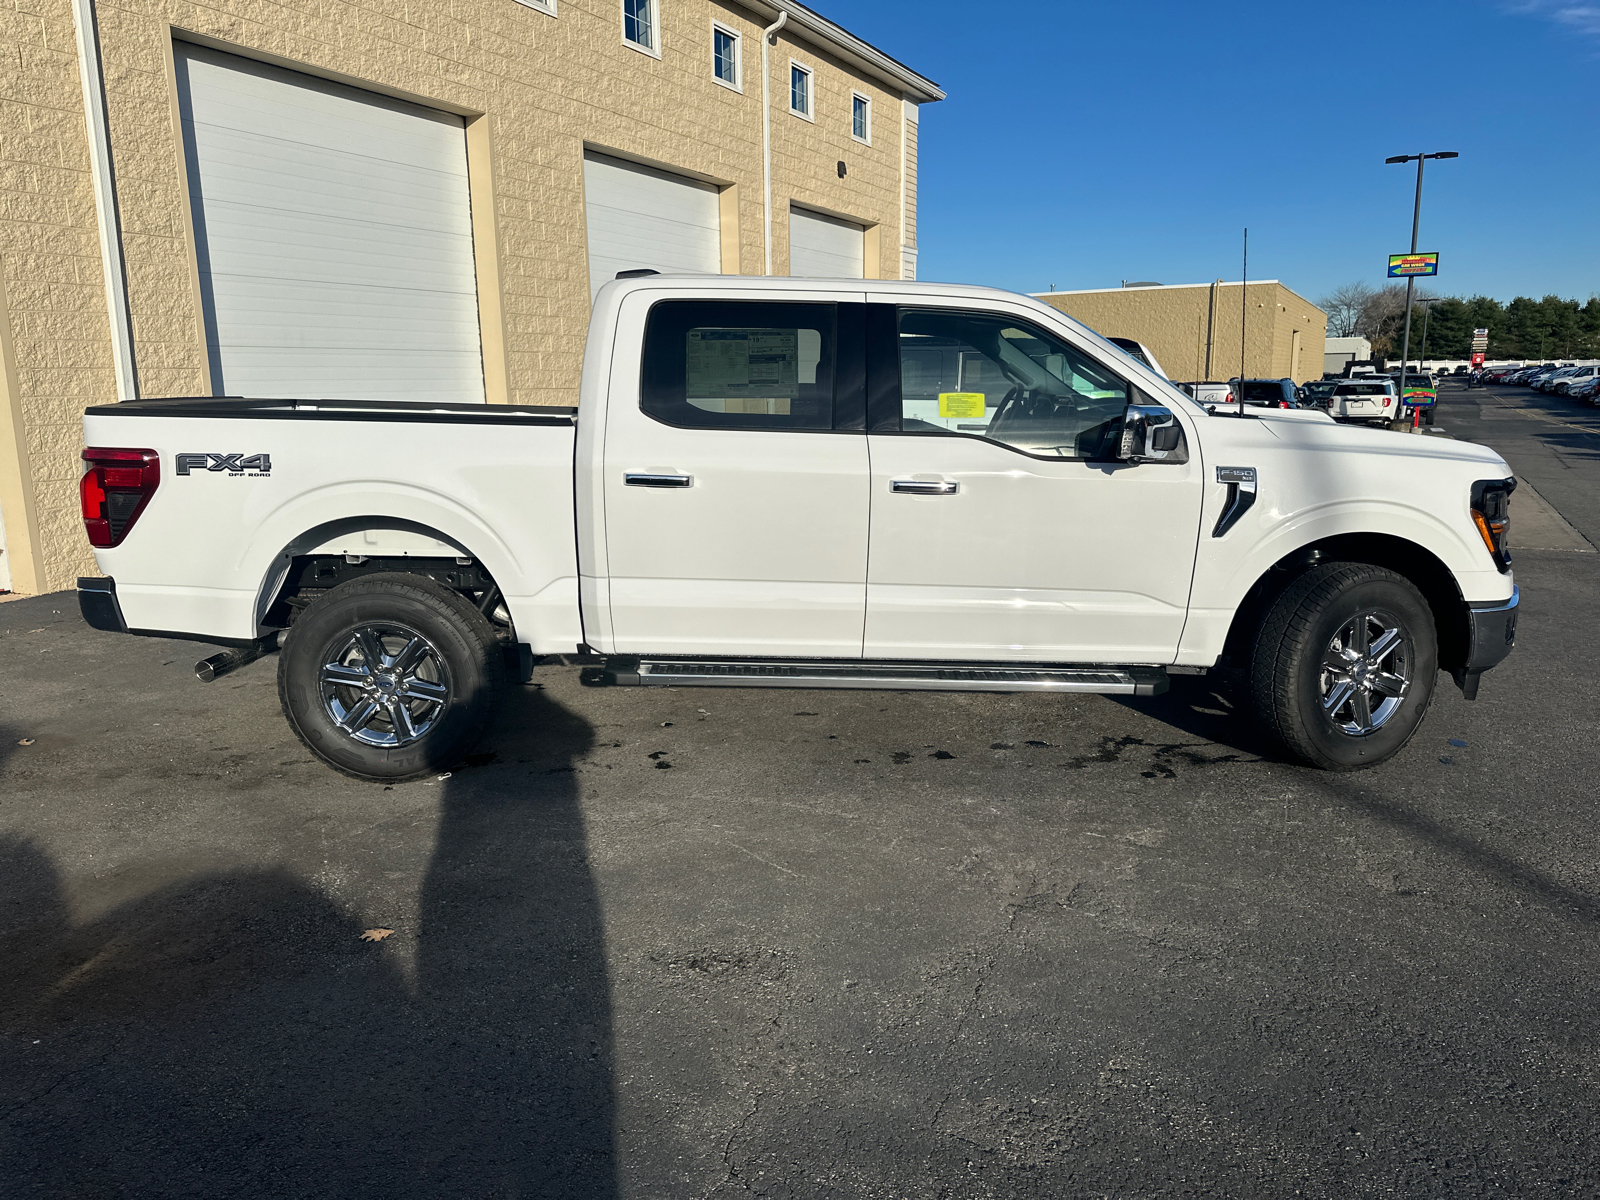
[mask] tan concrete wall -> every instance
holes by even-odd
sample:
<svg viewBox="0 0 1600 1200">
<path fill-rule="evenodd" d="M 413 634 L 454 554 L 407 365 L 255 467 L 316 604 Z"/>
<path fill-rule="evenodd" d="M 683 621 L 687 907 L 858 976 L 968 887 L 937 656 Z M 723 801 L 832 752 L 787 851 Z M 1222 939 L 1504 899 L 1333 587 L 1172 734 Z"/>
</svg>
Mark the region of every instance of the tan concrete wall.
<svg viewBox="0 0 1600 1200">
<path fill-rule="evenodd" d="M 1317 379 L 1322 373 L 1320 348 L 1326 327 L 1326 314 L 1277 282 L 1249 283 L 1244 291 L 1237 282 L 1220 284 L 1215 290 L 1215 315 L 1211 314 L 1211 286 L 1119 289 L 1093 292 L 1046 294 L 1039 298 L 1107 336 L 1131 337 L 1147 345 L 1174 381 L 1225 380 L 1239 375 L 1242 356 L 1247 377 Z M 1294 331 L 1301 331 L 1298 372 L 1292 372 Z M 1210 368 L 1207 372 L 1207 333 L 1211 339 Z M 1241 321 L 1247 335 L 1241 345 Z"/>
<path fill-rule="evenodd" d="M 575 404 L 589 304 L 581 164 L 585 144 L 724 185 L 724 269 L 760 275 L 764 259 L 760 24 L 734 2 L 675 0 L 662 4 L 659 60 L 623 43 L 619 0 L 560 0 L 556 18 L 509 0 L 282 0 L 100 0 L 99 23 L 140 390 L 142 396 L 204 394 L 209 386 L 170 65 L 175 35 L 427 104 L 467 117 L 489 397 L 527 404 Z M 81 409 L 116 397 L 69 0 L 12 0 L 0 17 L 0 255 L 8 275 L 17 395 L 5 397 L 21 415 L 21 439 L 31 474 L 43 559 L 41 587 L 63 587 L 92 566 L 76 508 Z M 787 270 L 789 204 L 812 207 L 868 225 L 869 275 L 900 276 L 902 96 L 785 30 L 771 50 L 774 272 Z M 711 72 L 711 20 L 742 34 L 742 95 L 716 83 Z M 814 69 L 815 123 L 789 115 L 787 102 L 790 57 Z M 852 89 L 873 99 L 872 145 L 849 136 Z"/>
<path fill-rule="evenodd" d="M 16 0 L 0 13 L 0 274 L 10 326 L 0 383 L 11 421 L 0 421 L 0 500 L 4 501 L 15 589 L 30 590 L 26 568 L 32 565 L 32 587 L 45 591 L 70 586 L 75 576 L 92 568 L 76 496 L 80 465 L 82 407 L 115 398 L 106 298 L 90 178 L 86 127 L 70 5 L 66 0 Z"/>
</svg>

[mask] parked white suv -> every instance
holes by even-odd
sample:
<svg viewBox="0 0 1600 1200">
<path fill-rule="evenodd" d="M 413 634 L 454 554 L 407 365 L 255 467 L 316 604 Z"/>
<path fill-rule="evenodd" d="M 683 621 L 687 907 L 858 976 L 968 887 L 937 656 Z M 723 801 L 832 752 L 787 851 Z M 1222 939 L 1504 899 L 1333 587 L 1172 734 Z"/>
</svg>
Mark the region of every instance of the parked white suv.
<svg viewBox="0 0 1600 1200">
<path fill-rule="evenodd" d="M 1395 421 L 1400 415 L 1397 388 L 1393 380 L 1387 377 L 1370 376 L 1340 382 L 1329 399 L 1328 412 L 1335 420 L 1347 422 Z"/>
<path fill-rule="evenodd" d="M 206 678 L 276 648 L 282 709 L 306 747 L 337 769 L 369 779 L 407 779 L 453 764 L 483 731 L 501 685 L 547 655 L 589 663 L 595 682 L 619 685 L 1159 693 L 1172 675 L 1241 667 L 1254 713 L 1299 759 L 1334 770 L 1369 766 L 1396 754 L 1423 720 L 1441 667 L 1472 697 L 1480 675 L 1511 650 L 1518 599 L 1505 544 L 1512 472 L 1494 451 L 1455 440 L 1376 438 L 1311 411 L 1266 409 L 1212 415 L 1148 368 L 1047 304 L 991 289 L 890 281 L 658 276 L 609 282 L 595 299 L 577 409 L 209 398 L 142 401 L 87 410 L 83 514 L 103 577 L 79 580 L 81 609 L 94 627 L 233 645 L 199 667 Z"/>
<path fill-rule="evenodd" d="M 1589 383 L 1600 373 L 1600 367 L 1591 365 L 1571 368 L 1557 376 L 1548 389 L 1555 394 L 1569 394 Z"/>
</svg>

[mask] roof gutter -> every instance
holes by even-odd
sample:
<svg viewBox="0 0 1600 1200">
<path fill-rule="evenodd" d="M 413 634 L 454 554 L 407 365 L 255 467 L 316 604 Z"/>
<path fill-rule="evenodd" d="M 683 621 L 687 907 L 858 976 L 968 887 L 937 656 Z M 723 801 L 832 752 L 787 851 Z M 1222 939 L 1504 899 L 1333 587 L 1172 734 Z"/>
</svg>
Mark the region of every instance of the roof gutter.
<svg viewBox="0 0 1600 1200">
<path fill-rule="evenodd" d="M 751 10 L 769 13 L 788 23 L 790 29 L 804 34 L 827 50 L 904 94 L 905 98 L 922 104 L 946 99 L 946 94 L 938 85 L 832 22 L 793 0 L 748 0 Z"/>
</svg>

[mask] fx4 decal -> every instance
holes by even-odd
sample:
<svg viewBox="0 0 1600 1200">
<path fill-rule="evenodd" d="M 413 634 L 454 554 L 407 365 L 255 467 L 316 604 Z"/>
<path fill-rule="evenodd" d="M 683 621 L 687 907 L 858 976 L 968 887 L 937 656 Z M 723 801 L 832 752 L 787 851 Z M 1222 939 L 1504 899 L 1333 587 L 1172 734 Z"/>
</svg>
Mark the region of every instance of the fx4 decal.
<svg viewBox="0 0 1600 1200">
<path fill-rule="evenodd" d="M 251 472 L 265 475 L 271 472 L 271 459 L 269 454 L 257 454 L 246 456 L 241 453 L 226 454 L 210 453 L 185 453 L 176 455 L 176 474 L 187 477 L 192 471 L 225 472 L 235 475 Z"/>
</svg>

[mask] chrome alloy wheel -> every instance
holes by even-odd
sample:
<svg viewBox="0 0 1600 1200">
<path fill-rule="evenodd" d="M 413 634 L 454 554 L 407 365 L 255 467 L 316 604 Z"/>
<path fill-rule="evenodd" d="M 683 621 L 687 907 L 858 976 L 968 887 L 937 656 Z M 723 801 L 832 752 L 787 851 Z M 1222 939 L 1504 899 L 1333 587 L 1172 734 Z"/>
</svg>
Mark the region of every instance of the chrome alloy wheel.
<svg viewBox="0 0 1600 1200">
<path fill-rule="evenodd" d="M 1367 736 L 1377 731 L 1398 712 L 1412 683 L 1413 655 L 1400 621 L 1386 610 L 1362 612 L 1345 623 L 1331 639 L 1323 655 L 1320 676 L 1320 700 L 1324 714 L 1339 731 L 1351 736 Z"/>
<path fill-rule="evenodd" d="M 372 746 L 391 748 L 406 746 L 429 734 L 446 710 L 450 699 L 449 677 L 441 655 L 429 640 L 409 628 L 394 624 L 370 624 L 352 631 L 325 660 L 320 670 L 320 690 L 326 712 L 337 727 L 357 741 Z"/>
</svg>

